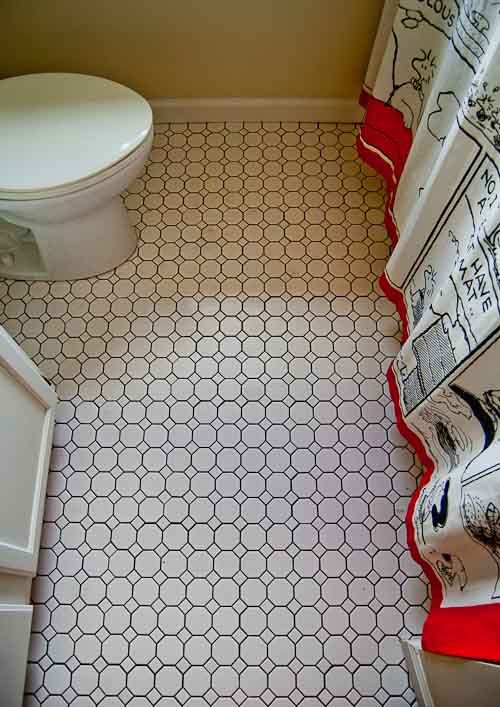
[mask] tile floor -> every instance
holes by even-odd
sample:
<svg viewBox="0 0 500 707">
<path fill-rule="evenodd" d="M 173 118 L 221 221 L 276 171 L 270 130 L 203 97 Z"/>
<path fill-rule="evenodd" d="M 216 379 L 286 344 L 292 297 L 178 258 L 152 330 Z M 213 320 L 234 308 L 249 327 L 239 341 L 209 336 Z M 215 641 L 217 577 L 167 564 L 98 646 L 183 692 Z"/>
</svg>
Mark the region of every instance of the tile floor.
<svg viewBox="0 0 500 707">
<path fill-rule="evenodd" d="M 392 306 L 380 294 L 376 282 L 388 255 L 381 181 L 356 159 L 354 126 L 307 124 L 159 125 L 146 175 L 132 186 L 125 200 L 141 238 L 136 256 L 111 274 L 73 283 L 0 282 L 0 321 L 56 385 L 60 399 L 39 567 L 33 590 L 35 612 L 25 701 L 28 707 L 146 706 L 229 707 L 347 705 L 396 707 L 414 704 L 397 639 L 420 631 L 427 590 L 405 547 L 404 512 L 418 472 L 413 456 L 395 428 L 384 372 L 398 346 L 398 322 Z"/>
</svg>

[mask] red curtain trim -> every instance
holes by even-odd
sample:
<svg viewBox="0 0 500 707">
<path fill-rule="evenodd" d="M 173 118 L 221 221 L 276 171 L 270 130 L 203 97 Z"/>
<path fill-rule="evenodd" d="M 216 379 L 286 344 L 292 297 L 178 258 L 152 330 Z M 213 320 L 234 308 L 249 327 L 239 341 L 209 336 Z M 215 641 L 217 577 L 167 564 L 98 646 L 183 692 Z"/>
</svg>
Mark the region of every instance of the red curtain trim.
<svg viewBox="0 0 500 707">
<path fill-rule="evenodd" d="M 411 497 L 406 518 L 407 540 L 412 557 L 422 568 L 431 585 L 431 608 L 423 628 L 422 647 L 428 651 L 453 656 L 476 659 L 500 663 L 500 604 L 493 604 L 464 607 L 441 608 L 442 596 L 441 582 L 430 565 L 418 553 L 412 517 L 421 488 L 429 481 L 434 469 L 434 464 L 420 438 L 405 422 L 400 403 L 399 389 L 392 365 L 388 369 L 387 376 L 390 393 L 394 403 L 398 429 L 414 449 L 424 468 L 424 472 L 418 488 Z M 401 113 L 363 90 L 359 101 L 367 112 L 357 140 L 357 146 L 360 157 L 385 179 L 387 194 L 384 223 L 394 247 L 398 241 L 398 231 L 392 214 L 397 187 L 412 144 L 412 134 L 404 125 Z M 380 286 L 387 298 L 395 304 L 402 323 L 402 344 L 408 337 L 408 316 L 403 293 L 390 282 L 384 272 L 380 279 Z"/>
</svg>

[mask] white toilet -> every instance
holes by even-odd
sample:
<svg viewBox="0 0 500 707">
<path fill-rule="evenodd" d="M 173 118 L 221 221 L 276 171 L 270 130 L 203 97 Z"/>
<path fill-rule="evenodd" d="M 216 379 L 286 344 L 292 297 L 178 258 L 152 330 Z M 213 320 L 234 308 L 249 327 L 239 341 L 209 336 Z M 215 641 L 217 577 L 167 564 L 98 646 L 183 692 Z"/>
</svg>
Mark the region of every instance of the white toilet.
<svg viewBox="0 0 500 707">
<path fill-rule="evenodd" d="M 111 270 L 130 257 L 136 247 L 137 238 L 119 194 L 141 173 L 150 151 L 153 137 L 152 112 L 148 102 L 132 90 L 106 79 L 77 74 L 47 73 L 22 76 L 0 81 L 0 276 L 13 279 L 66 280 L 85 278 Z"/>
</svg>

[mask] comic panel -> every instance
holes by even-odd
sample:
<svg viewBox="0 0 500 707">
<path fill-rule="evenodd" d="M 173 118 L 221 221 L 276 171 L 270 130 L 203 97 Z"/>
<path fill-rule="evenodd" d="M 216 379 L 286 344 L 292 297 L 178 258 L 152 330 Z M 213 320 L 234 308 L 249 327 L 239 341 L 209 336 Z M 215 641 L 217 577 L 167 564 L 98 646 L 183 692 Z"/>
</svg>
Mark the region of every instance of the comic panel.
<svg viewBox="0 0 500 707">
<path fill-rule="evenodd" d="M 482 548 L 488 552 L 497 565 L 497 575 L 491 598 L 500 599 L 500 441 L 499 437 L 500 415 L 500 343 L 495 341 L 464 371 L 449 384 L 452 391 L 468 405 L 478 430 L 478 435 L 483 441 L 483 448 L 479 454 L 469 461 L 462 474 L 460 508 L 463 525 L 470 537 Z"/>
<path fill-rule="evenodd" d="M 496 337 L 486 344 L 470 363 L 444 387 L 437 389 L 426 406 L 411 416 L 411 424 L 429 442 L 439 474 L 433 476 L 431 482 L 420 492 L 413 518 L 416 539 L 422 556 L 432 565 L 443 586 L 443 606 L 474 605 L 500 599 L 500 500 L 498 496 L 500 473 L 500 444 L 498 438 L 498 430 L 500 423 L 500 384 L 498 370 L 500 355 L 500 339 Z"/>
<path fill-rule="evenodd" d="M 462 72 L 477 73 L 488 52 L 498 18 L 494 3 L 487 5 L 466 0 L 461 2 L 449 0 L 421 0 L 414 2 L 402 0 L 399 5 L 392 36 L 392 87 L 388 88 L 387 102 L 402 113 L 406 127 L 414 131 L 420 121 L 428 94 L 428 89 L 438 71 L 441 56 L 452 48 Z"/>
<path fill-rule="evenodd" d="M 407 414 L 416 407 L 464 361 L 469 357 L 496 326 L 500 312 L 500 246 L 499 201 L 500 175 L 496 166 L 489 157 L 485 156 L 474 175 L 425 252 L 417 262 L 405 291 L 412 337 L 402 350 L 396 362 L 396 372 L 399 380 L 403 409 Z"/>
</svg>

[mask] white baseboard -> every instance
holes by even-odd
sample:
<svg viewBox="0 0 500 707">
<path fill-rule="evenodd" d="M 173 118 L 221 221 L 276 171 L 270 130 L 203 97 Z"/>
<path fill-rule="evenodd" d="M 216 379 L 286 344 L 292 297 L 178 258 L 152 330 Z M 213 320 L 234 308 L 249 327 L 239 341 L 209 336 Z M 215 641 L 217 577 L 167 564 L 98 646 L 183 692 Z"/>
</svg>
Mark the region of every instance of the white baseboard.
<svg viewBox="0 0 500 707">
<path fill-rule="evenodd" d="M 195 122 L 320 122 L 360 123 L 365 112 L 354 99 L 333 98 L 156 98 L 149 101 L 153 110 L 154 121 L 157 123 L 168 122 L 182 123 Z"/>
</svg>

